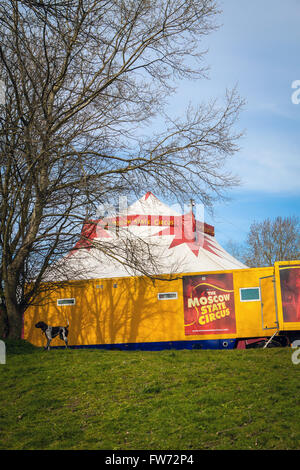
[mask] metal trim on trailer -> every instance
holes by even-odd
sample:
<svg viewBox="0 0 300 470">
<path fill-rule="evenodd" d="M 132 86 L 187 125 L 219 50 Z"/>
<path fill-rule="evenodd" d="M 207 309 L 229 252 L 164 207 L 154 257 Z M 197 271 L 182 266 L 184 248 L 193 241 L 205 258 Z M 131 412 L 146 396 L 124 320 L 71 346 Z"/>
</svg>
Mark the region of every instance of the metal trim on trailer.
<svg viewBox="0 0 300 470">
<path fill-rule="evenodd" d="M 145 342 L 129 343 L 118 343 L 114 344 L 110 343 L 102 344 L 76 345 L 69 345 L 69 349 L 99 349 L 112 350 L 135 351 L 150 351 L 173 350 L 180 350 L 184 349 L 191 350 L 231 350 L 236 348 L 237 344 L 237 338 L 225 338 L 223 339 L 214 339 L 178 341 Z M 64 346 L 54 346 L 50 349 L 64 349 Z"/>
</svg>

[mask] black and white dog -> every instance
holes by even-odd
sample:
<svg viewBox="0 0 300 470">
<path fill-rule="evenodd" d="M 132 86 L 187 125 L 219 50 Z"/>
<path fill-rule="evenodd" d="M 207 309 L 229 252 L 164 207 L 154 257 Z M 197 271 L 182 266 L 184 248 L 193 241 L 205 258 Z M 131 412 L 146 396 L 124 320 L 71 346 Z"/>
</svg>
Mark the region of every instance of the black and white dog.
<svg viewBox="0 0 300 470">
<path fill-rule="evenodd" d="M 41 321 L 35 324 L 36 329 L 37 328 L 41 328 L 41 329 L 44 333 L 47 339 L 47 344 L 44 348 L 50 350 L 50 343 L 52 339 L 59 335 L 60 339 L 64 341 L 66 346 L 65 346 L 67 349 L 68 345 L 68 338 L 67 340 L 68 333 L 69 321 L 67 325 L 68 326 L 62 327 L 61 326 L 53 327 L 48 325 L 42 321 Z"/>
</svg>

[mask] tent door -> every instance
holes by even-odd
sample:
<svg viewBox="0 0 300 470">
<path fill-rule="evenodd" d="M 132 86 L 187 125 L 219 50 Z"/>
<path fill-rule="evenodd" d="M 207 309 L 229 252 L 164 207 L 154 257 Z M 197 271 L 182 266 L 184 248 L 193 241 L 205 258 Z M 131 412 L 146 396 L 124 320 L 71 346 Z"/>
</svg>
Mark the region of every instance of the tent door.
<svg viewBox="0 0 300 470">
<path fill-rule="evenodd" d="M 262 327 L 265 330 L 269 330 L 278 329 L 278 312 L 277 305 L 276 292 L 275 275 L 260 278 L 259 281 L 261 297 L 261 305 Z"/>
</svg>

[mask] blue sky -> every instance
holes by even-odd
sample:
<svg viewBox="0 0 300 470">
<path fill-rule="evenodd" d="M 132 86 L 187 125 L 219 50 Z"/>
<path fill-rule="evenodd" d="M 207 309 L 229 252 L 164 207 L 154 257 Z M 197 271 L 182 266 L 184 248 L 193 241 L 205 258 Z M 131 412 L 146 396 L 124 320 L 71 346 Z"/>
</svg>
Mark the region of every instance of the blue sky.
<svg viewBox="0 0 300 470">
<path fill-rule="evenodd" d="M 246 102 L 236 129 L 245 129 L 245 134 L 240 143 L 241 150 L 234 156 L 229 165 L 233 172 L 241 178 L 241 186 L 229 192 L 230 202 L 216 204 L 214 216 L 206 215 L 206 221 L 214 225 L 218 241 L 224 245 L 230 240 L 240 243 L 244 240 L 253 221 L 260 221 L 268 217 L 300 215 L 300 104 L 292 104 L 292 82 L 300 79 L 300 0 L 259 0 L 244 1 L 232 0 L 225 0 L 218 3 L 223 11 L 218 20 L 222 25 L 219 30 L 209 35 L 203 44 L 203 48 L 209 47 L 205 62 L 210 66 L 209 79 L 190 83 L 183 82 L 169 107 L 177 114 L 190 101 L 201 101 L 224 96 L 226 88 L 233 88 L 236 84 L 239 93 Z"/>
</svg>

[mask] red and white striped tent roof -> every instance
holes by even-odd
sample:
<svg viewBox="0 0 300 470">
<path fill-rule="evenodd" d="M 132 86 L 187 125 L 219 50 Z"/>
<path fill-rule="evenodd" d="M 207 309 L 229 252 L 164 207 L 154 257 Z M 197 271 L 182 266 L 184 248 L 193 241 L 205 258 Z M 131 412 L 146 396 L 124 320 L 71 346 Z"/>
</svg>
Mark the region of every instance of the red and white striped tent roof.
<svg viewBox="0 0 300 470">
<path fill-rule="evenodd" d="M 150 274 L 173 274 L 238 269 L 246 268 L 246 266 L 226 252 L 215 239 L 213 227 L 195 219 L 192 209 L 185 214 L 166 205 L 150 192 L 124 210 L 102 219 L 92 220 L 84 224 L 82 229 L 81 238 L 70 253 L 55 266 L 70 279 L 113 278 L 149 273 Z M 131 252 L 136 258 L 132 263 Z"/>
</svg>

